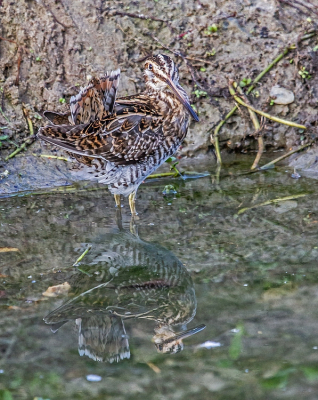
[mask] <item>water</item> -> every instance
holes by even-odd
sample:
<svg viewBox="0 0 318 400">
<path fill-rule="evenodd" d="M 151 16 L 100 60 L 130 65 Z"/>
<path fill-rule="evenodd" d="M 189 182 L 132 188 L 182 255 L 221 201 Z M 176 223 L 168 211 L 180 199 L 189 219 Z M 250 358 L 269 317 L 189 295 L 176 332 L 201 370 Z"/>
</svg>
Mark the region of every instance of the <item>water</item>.
<svg viewBox="0 0 318 400">
<path fill-rule="evenodd" d="M 318 209 L 316 181 L 304 178 L 291 179 L 292 171 L 285 168 L 244 175 L 245 164 L 234 162 L 224 167 L 219 178 L 212 168 L 210 177 L 182 180 L 167 179 L 150 182 L 140 187 L 137 205 L 140 218 L 135 224 L 130 224 L 128 200 L 122 210 L 123 222 L 118 228 L 113 199 L 105 188 L 78 186 L 74 190 L 1 199 L 0 276 L 0 399 L 185 399 L 192 396 L 198 399 L 318 399 L 318 267 Z M 184 339 L 182 344 L 178 333 L 206 324 L 205 329 Z M 58 297 L 43 296 L 46 289 L 66 283 Z M 294 198 L 273 204 L 258 206 L 266 201 L 290 196 Z M 88 246 L 93 246 L 76 267 L 72 266 Z M 173 185 L 166 194 L 162 194 L 166 185 Z"/>
</svg>

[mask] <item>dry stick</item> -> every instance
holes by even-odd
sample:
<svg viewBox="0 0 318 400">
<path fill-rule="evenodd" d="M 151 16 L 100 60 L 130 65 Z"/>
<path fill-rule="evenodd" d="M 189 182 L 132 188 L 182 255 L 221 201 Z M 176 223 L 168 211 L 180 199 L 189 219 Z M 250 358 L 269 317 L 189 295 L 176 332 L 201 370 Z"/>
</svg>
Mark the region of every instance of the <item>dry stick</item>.
<svg viewBox="0 0 318 400">
<path fill-rule="evenodd" d="M 63 157 L 51 155 L 46 155 L 44 154 L 38 155 L 34 153 L 32 153 L 33 156 L 38 157 L 53 159 L 56 159 L 65 161 L 69 162 L 73 162 L 73 161 Z"/>
<path fill-rule="evenodd" d="M 256 109 L 250 105 L 246 104 L 241 98 L 237 96 L 235 90 L 232 85 L 229 85 L 229 89 L 230 93 L 234 98 L 236 102 L 244 106 L 258 114 L 259 114 L 266 118 L 282 124 L 306 130 L 306 126 L 302 125 L 289 121 L 276 117 L 262 111 Z M 234 82 L 230 80 L 230 83 L 234 84 Z"/>
<path fill-rule="evenodd" d="M 289 5 L 291 7 L 292 7 L 297 10 L 301 13 L 302 13 L 307 16 L 310 14 L 306 12 L 301 9 L 295 5 L 291 3 L 287 0 L 277 0 L 284 4 Z"/>
<path fill-rule="evenodd" d="M 12 43 L 17 44 L 16 41 L 5 38 L 1 36 L 0 35 L 0 40 L 2 40 L 7 41 Z"/>
<path fill-rule="evenodd" d="M 253 206 L 240 209 L 237 214 L 239 215 L 243 213 L 248 210 L 258 207 L 273 204 L 284 201 L 296 199 L 298 198 L 307 196 L 309 194 L 297 194 L 299 195 L 294 195 L 281 198 L 274 199 L 266 201 L 262 203 L 254 205 Z"/>
<path fill-rule="evenodd" d="M 138 14 L 125 12 L 114 10 L 110 11 L 108 13 L 109 16 L 115 16 L 117 15 L 122 16 L 126 16 L 137 19 L 148 20 L 156 21 L 161 22 L 166 24 L 171 31 L 175 30 L 174 29 L 171 25 L 169 21 L 165 20 L 155 17 L 147 15 L 142 14 Z M 102 13 L 108 10 L 102 10 L 101 13 Z"/>
<path fill-rule="evenodd" d="M 312 140 L 311 142 L 299 147 L 299 148 L 296 149 L 291 151 L 280 157 L 270 162 L 259 168 L 259 170 L 263 170 L 267 169 L 271 166 L 295 153 L 300 151 L 307 147 L 309 147 L 313 142 Z"/>
<path fill-rule="evenodd" d="M 256 129 L 256 134 L 258 134 L 258 152 L 251 168 L 251 170 L 253 170 L 257 168 L 259 162 L 263 152 L 264 148 L 264 143 L 263 138 L 260 133 L 261 129 L 257 116 L 253 110 L 249 109 L 248 110 L 251 118 L 255 129 Z M 236 84 L 236 89 L 244 99 L 247 104 L 251 104 L 250 103 L 248 99 L 244 94 L 243 90 L 237 85 Z"/>
<path fill-rule="evenodd" d="M 238 108 L 239 107 L 235 106 L 216 127 L 212 136 L 212 133 L 210 137 L 212 145 L 214 143 L 218 163 L 222 165 L 222 161 L 219 146 L 218 136 L 219 132 L 222 127 L 231 116 L 235 113 Z M 273 62 L 269 65 L 256 77 L 247 91 L 246 94 L 248 94 L 254 89 L 256 84 L 262 79 L 264 75 L 272 69 L 281 59 L 287 55 L 289 51 L 295 49 L 296 45 L 292 45 L 284 49 L 284 50 L 280 55 L 275 58 Z M 302 37 L 299 41 L 306 40 L 316 35 L 316 31 L 308 33 Z"/>
<path fill-rule="evenodd" d="M 6 157 L 4 161 L 8 161 L 11 157 L 12 158 L 17 154 L 24 150 L 27 145 L 31 143 L 28 141 L 26 141 L 18 148 L 13 152 Z M 30 137 L 34 137 L 34 131 L 32 122 L 28 115 L 28 114 L 25 108 L 23 108 L 23 112 L 25 117 L 26 118 L 30 133 Z"/>
<path fill-rule="evenodd" d="M 46 5 L 43 1 L 42 5 L 48 10 L 52 17 L 54 21 L 66 29 L 68 29 L 72 27 L 72 26 L 65 25 L 65 24 L 59 21 L 53 12 L 48 5 Z"/>
<path fill-rule="evenodd" d="M 287 0 L 278 0 L 281 2 L 285 4 L 289 5 L 289 6 L 294 8 L 306 15 L 310 15 L 306 12 L 305 12 L 299 8 L 298 7 Z M 317 15 L 318 15 L 318 13 L 312 8 L 305 4 L 304 4 L 297 0 L 294 0 L 295 3 L 305 8 L 309 11 Z"/>
</svg>

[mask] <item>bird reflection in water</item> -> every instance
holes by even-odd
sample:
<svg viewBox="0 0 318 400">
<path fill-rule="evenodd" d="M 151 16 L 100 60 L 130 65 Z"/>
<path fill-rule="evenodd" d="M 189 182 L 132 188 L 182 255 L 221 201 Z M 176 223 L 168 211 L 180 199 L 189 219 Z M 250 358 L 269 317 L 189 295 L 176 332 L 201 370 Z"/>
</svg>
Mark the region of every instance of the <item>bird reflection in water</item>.
<svg viewBox="0 0 318 400">
<path fill-rule="evenodd" d="M 159 352 L 166 353 L 177 353 L 183 349 L 183 339 L 201 331 L 206 325 L 201 325 L 186 331 L 186 325 L 194 318 L 196 311 L 196 300 L 194 286 L 190 275 L 186 269 L 173 253 L 162 247 L 142 240 L 136 235 L 119 229 L 116 233 L 110 233 L 98 238 L 95 242 L 90 252 L 83 258 L 83 263 L 69 281 L 71 289 L 68 295 L 69 299 L 61 306 L 45 317 L 44 321 L 51 326 L 51 330 L 55 332 L 68 321 L 75 320 L 77 325 L 79 338 L 78 347 L 79 353 L 97 361 L 112 362 L 130 358 L 129 343 L 124 324 L 127 319 L 143 319 L 155 322 L 154 334 L 153 340 Z M 175 331 L 179 325 L 180 332 Z"/>
</svg>

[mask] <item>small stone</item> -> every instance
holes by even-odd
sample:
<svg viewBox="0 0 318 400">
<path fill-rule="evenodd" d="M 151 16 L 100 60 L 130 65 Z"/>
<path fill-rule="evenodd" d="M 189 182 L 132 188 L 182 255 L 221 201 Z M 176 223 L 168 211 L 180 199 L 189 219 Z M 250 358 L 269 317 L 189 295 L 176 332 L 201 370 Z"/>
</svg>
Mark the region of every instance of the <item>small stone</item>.
<svg viewBox="0 0 318 400">
<path fill-rule="evenodd" d="M 294 94 L 293 92 L 289 90 L 276 85 L 277 86 L 273 86 L 270 92 L 270 96 L 272 97 L 275 104 L 285 105 L 290 104 L 295 101 L 294 100 Z"/>
<path fill-rule="evenodd" d="M 102 379 L 102 377 L 98 375 L 90 374 L 86 376 L 87 381 L 92 382 L 100 382 Z"/>
</svg>

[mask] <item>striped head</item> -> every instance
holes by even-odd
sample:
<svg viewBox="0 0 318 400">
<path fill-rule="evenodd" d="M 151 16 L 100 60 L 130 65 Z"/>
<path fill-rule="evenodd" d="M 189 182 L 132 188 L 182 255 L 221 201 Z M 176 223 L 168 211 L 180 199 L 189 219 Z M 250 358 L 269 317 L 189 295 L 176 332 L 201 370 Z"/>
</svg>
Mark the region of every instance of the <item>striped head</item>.
<svg viewBox="0 0 318 400">
<path fill-rule="evenodd" d="M 147 58 L 145 64 L 144 77 L 146 84 L 147 88 L 152 92 L 164 91 L 168 88 L 172 91 L 177 98 L 182 104 L 190 115 L 197 121 L 199 121 L 198 117 L 192 108 L 189 102 L 189 99 L 186 93 L 179 83 L 179 76 L 178 69 L 174 62 L 170 57 L 166 55 L 159 54 Z"/>
<path fill-rule="evenodd" d="M 160 325 L 155 328 L 155 334 L 153 338 L 155 344 L 159 353 L 167 353 L 174 354 L 179 352 L 183 350 L 183 339 L 191 336 L 203 330 L 206 326 L 203 324 L 194 328 L 177 333 L 174 332 L 171 326 L 167 325 Z"/>
</svg>

